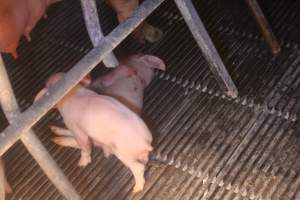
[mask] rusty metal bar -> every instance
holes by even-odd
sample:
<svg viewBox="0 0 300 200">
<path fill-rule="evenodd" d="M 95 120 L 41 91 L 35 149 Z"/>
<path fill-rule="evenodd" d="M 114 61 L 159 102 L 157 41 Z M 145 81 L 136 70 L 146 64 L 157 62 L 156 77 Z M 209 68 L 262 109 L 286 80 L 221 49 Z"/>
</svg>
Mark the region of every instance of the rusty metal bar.
<svg viewBox="0 0 300 200">
<path fill-rule="evenodd" d="M 86 27 L 91 41 L 94 47 L 98 46 L 100 44 L 100 40 L 104 37 L 99 20 L 96 3 L 95 0 L 81 0 L 81 5 L 85 22 Z M 118 66 L 119 63 L 116 57 L 113 52 L 110 52 L 103 60 L 103 62 L 106 67 L 114 67 Z"/>
<path fill-rule="evenodd" d="M 83 78 L 109 53 L 119 44 L 149 15 L 165 0 L 145 0 L 134 13 L 133 16 L 130 17 L 124 22 L 119 25 L 107 36 L 100 40 L 99 45 L 93 49 L 83 58 L 66 74 L 64 78 L 59 81 L 52 88 L 51 86 L 45 96 L 31 106 L 25 111 L 14 118 L 10 126 L 5 129 L 0 135 L 2 138 L 0 141 L 0 157 L 6 151 L 25 133 L 39 120 L 73 87 Z"/>
<path fill-rule="evenodd" d="M 73 200 L 80 200 L 81 198 L 77 192 L 73 187 L 67 178 L 47 151 L 43 145 L 32 130 L 27 130 L 29 131 L 21 136 L 21 140 L 27 149 L 37 162 L 48 177 L 60 192 L 64 195 L 66 199 Z M 5 68 L 4 63 L 0 55 L 0 103 L 5 114 L 9 122 L 13 123 L 15 118 L 20 114 L 19 107 L 15 97 Z"/>
<path fill-rule="evenodd" d="M 246 0 L 246 2 L 249 8 L 257 23 L 258 23 L 259 29 L 268 45 L 270 47 L 273 54 L 276 54 L 280 52 L 280 46 L 277 39 L 270 26 L 261 9 L 257 1 L 255 0 Z"/>
<path fill-rule="evenodd" d="M 191 1 L 192 0 L 174 0 L 183 17 L 194 37 L 207 61 L 208 61 L 210 69 L 214 75 L 219 85 L 223 90 L 227 91 L 227 95 L 233 98 L 235 98 L 239 95 L 236 87 L 230 76 L 227 71 L 215 47 L 204 26 L 200 18 Z"/>
</svg>

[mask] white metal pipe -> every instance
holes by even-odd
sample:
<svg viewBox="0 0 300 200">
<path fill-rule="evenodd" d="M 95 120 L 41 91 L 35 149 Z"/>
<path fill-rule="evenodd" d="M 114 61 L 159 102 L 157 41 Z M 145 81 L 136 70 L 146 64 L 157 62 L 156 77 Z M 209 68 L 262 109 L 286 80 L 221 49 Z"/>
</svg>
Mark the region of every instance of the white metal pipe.
<svg viewBox="0 0 300 200">
<path fill-rule="evenodd" d="M 43 170 L 50 180 L 67 200 L 80 200 L 81 198 L 77 192 L 73 187 L 67 178 L 50 155 L 32 130 L 30 129 L 27 133 L 23 134 L 20 138 L 24 145 Z M 0 103 L 5 114 L 9 122 L 12 123 L 16 117 L 20 114 L 19 108 L 10 83 L 2 57 L 0 55 Z"/>
<path fill-rule="evenodd" d="M 228 72 L 211 39 L 205 28 L 203 23 L 194 7 L 194 6 L 191 0 L 174 0 L 177 6 L 189 28 L 202 52 L 207 61 L 212 72 L 217 82 L 221 89 L 227 91 L 227 95 L 235 99 L 238 95 L 238 91 Z"/>
<path fill-rule="evenodd" d="M 81 0 L 81 5 L 85 22 L 86 28 L 88 32 L 91 41 L 94 47 L 98 46 L 99 45 L 101 40 L 104 36 L 101 28 L 100 21 L 98 15 L 97 8 L 95 0 Z M 113 52 L 110 52 L 103 60 L 103 62 L 106 67 L 111 68 L 115 67 L 119 65 L 119 63 L 116 57 Z"/>
</svg>

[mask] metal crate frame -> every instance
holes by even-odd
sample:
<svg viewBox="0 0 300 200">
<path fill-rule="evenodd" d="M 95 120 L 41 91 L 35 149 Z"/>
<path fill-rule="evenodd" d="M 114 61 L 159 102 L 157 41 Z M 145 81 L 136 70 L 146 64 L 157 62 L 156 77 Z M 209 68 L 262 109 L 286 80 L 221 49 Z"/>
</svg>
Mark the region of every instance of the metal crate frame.
<svg viewBox="0 0 300 200">
<path fill-rule="evenodd" d="M 100 25 L 94 0 L 81 0 L 81 4 L 87 29 L 94 48 L 71 69 L 62 80 L 49 89 L 45 96 L 21 113 L 18 105 L 2 58 L 0 56 L 0 102 L 6 116 L 10 124 L 0 135 L 0 157 L 15 143 L 20 139 L 30 153 L 51 181 L 66 199 L 73 200 L 77 200 L 82 199 L 78 193 L 39 140 L 31 128 L 38 121 L 73 87 L 95 67 L 102 61 L 108 67 L 114 67 L 118 65 L 118 61 L 112 52 L 138 25 L 158 7 L 165 0 L 145 0 L 134 13 L 134 14 L 123 23 L 119 24 L 111 33 L 104 37 Z M 210 69 L 213 73 L 221 89 L 233 98 L 237 97 L 238 92 L 206 30 L 193 5 L 191 0 L 174 0 L 177 6 L 201 50 L 209 65 Z"/>
</svg>

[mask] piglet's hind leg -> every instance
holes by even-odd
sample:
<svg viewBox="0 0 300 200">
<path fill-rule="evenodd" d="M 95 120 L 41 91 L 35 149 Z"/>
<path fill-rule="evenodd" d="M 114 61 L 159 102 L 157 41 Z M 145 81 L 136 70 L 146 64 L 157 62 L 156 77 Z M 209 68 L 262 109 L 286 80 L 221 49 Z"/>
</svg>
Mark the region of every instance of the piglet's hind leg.
<svg viewBox="0 0 300 200">
<path fill-rule="evenodd" d="M 135 193 L 143 190 L 145 182 L 144 173 L 145 169 L 145 165 L 139 162 L 135 161 L 129 167 L 133 174 L 135 179 L 135 185 L 133 189 L 134 194 Z"/>
<path fill-rule="evenodd" d="M 92 145 L 90 141 L 88 136 L 82 132 L 80 131 L 76 131 L 75 136 L 75 138 L 81 150 L 81 157 L 79 161 L 78 166 L 83 167 L 84 167 L 91 162 L 91 159 Z"/>
<path fill-rule="evenodd" d="M 80 147 L 74 137 L 62 136 L 58 136 L 60 137 L 56 137 L 52 138 L 52 141 L 56 144 L 62 146 L 75 148 L 80 149 Z"/>
<path fill-rule="evenodd" d="M 56 126 L 51 126 L 49 127 L 51 131 L 55 134 L 59 136 L 74 136 L 74 134 L 71 130 L 64 128 L 63 128 Z"/>
<path fill-rule="evenodd" d="M 143 190 L 145 182 L 144 174 L 145 170 L 145 165 L 136 160 L 135 160 L 131 158 L 126 158 L 126 156 L 122 155 L 118 154 L 120 155 L 116 155 L 124 164 L 126 166 L 130 169 L 133 174 L 135 181 L 135 185 L 133 189 L 134 194 L 135 193 Z"/>
</svg>

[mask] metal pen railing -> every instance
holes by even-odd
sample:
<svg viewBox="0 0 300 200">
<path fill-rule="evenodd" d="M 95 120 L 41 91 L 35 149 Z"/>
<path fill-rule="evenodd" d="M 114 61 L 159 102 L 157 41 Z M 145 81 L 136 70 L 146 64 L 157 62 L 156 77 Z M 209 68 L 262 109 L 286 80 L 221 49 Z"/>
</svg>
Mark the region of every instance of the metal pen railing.
<svg viewBox="0 0 300 200">
<path fill-rule="evenodd" d="M 52 87 L 48 91 L 40 100 L 36 102 L 23 112 L 20 111 L 15 97 L 2 59 L 0 61 L 0 102 L 6 116 L 10 124 L 0 135 L 0 157 L 15 143 L 20 139 L 51 181 L 66 199 L 72 200 L 81 199 L 79 195 L 68 180 L 31 129 L 33 125 L 39 121 L 61 98 L 95 67 L 102 61 L 108 67 L 114 67 L 119 63 L 112 52 L 140 23 L 156 9 L 165 0 L 147 0 L 142 3 L 132 16 L 115 28 L 111 33 L 104 37 L 100 25 L 94 0 L 81 0 L 81 4 L 87 29 L 94 48 L 85 56 L 71 69 L 66 73 L 65 77 Z M 236 97 L 238 92 L 222 61 L 207 32 L 192 3 L 190 0 L 174 0 L 183 17 L 209 64 L 210 68 L 214 75 L 219 86 L 231 97 Z"/>
<path fill-rule="evenodd" d="M 81 0 L 81 4 L 83 12 L 83 14 L 87 30 L 91 41 L 94 47 L 99 46 L 100 40 L 104 37 L 100 24 L 97 9 L 96 2 L 93 0 Z M 107 56 L 103 59 L 103 63 L 107 68 L 116 67 L 119 63 L 116 57 L 113 53 L 114 52 L 111 52 L 107 54 Z"/>
</svg>

